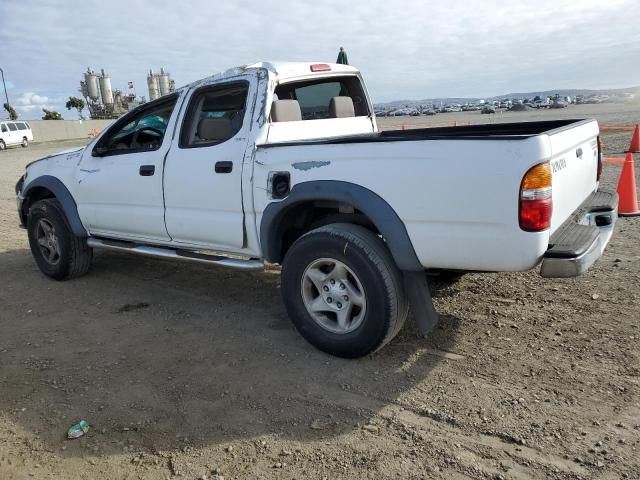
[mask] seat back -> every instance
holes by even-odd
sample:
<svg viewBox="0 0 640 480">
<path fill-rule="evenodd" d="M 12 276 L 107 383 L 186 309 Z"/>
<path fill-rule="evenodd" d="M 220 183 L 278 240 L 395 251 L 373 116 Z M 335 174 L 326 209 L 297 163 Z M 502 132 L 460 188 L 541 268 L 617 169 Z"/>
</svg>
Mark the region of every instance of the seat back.
<svg viewBox="0 0 640 480">
<path fill-rule="evenodd" d="M 286 99 L 288 100 L 276 100 L 272 102 L 271 115 L 272 122 L 279 122 L 302 121 L 302 116 L 300 106 L 297 100 Z"/>
<path fill-rule="evenodd" d="M 330 117 L 335 118 L 340 118 L 355 117 L 355 111 L 353 101 L 351 97 L 345 96 L 337 96 L 330 99 L 329 111 Z"/>
<path fill-rule="evenodd" d="M 222 117 L 217 118 L 203 118 L 199 121 L 197 131 L 198 142 L 221 141 L 231 138 L 232 134 L 231 122 L 228 118 Z"/>
</svg>

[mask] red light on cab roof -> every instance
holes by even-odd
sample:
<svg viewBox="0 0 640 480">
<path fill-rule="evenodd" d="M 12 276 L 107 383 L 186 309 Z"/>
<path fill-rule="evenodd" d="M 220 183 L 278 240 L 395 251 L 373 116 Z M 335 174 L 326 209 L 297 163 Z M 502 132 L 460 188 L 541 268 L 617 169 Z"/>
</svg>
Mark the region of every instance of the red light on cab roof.
<svg viewBox="0 0 640 480">
<path fill-rule="evenodd" d="M 313 64 L 309 67 L 312 72 L 316 72 L 331 71 L 331 68 L 329 64 Z"/>
</svg>

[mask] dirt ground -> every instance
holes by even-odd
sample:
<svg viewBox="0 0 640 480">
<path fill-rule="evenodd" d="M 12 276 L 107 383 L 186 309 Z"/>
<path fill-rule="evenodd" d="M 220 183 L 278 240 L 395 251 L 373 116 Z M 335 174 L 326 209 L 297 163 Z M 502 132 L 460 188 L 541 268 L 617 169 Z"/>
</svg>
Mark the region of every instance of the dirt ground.
<svg viewBox="0 0 640 480">
<path fill-rule="evenodd" d="M 201 478 L 236 479 L 601 479 L 640 478 L 640 218 L 620 218 L 616 233 L 603 258 L 584 276 L 573 279 L 542 279 L 536 271 L 514 274 L 469 274 L 452 286 L 436 283 L 435 300 L 442 322 L 428 338 L 421 338 L 411 318 L 398 337 L 377 354 L 360 360 L 340 360 L 316 351 L 297 334 L 287 318 L 280 297 L 278 271 L 251 274 L 97 251 L 90 275 L 60 284 L 40 274 L 29 252 L 25 231 L 18 228 L 13 187 L 28 161 L 79 143 L 65 142 L 0 152 L 0 479 L 128 479 Z M 608 152 L 620 152 L 628 146 L 629 133 L 603 134 Z M 89 433 L 79 440 L 64 440 L 66 429 L 82 418 L 92 424 Z M 611 188 L 618 181 L 620 163 L 606 165 L 602 185 Z M 627 123 L 640 121 L 639 110 L 626 116 Z"/>
</svg>

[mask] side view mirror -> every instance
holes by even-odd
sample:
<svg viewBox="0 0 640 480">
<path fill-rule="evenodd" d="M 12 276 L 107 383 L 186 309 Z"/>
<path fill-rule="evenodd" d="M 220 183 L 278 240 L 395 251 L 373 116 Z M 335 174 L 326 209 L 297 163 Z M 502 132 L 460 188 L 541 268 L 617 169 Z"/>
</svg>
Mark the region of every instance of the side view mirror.
<svg viewBox="0 0 640 480">
<path fill-rule="evenodd" d="M 103 155 L 109 151 L 110 150 L 106 147 L 102 146 L 95 146 L 92 152 L 92 156 L 97 157 L 103 156 Z"/>
</svg>

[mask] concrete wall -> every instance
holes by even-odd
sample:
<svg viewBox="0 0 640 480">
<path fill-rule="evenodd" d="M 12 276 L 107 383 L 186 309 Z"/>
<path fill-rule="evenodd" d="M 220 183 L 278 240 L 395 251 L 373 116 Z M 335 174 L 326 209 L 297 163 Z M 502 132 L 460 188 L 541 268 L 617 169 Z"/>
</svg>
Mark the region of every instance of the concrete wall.
<svg viewBox="0 0 640 480">
<path fill-rule="evenodd" d="M 95 129 L 101 131 L 115 120 L 30 120 L 28 121 L 32 128 L 34 138 L 33 142 L 41 142 L 71 139 L 90 138 L 91 132 Z"/>
</svg>

